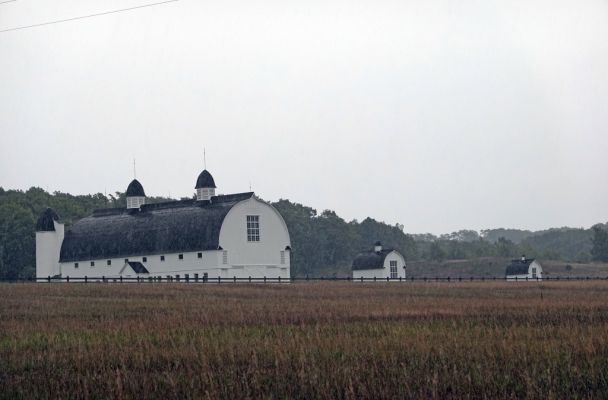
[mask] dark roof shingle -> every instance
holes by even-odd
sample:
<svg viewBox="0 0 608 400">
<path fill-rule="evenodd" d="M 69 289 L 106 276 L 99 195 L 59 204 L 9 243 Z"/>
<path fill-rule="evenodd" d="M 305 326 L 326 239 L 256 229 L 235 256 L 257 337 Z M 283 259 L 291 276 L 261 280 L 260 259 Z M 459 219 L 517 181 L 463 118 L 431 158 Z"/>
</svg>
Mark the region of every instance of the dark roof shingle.
<svg viewBox="0 0 608 400">
<path fill-rule="evenodd" d="M 194 200 L 187 200 L 143 205 L 140 210 L 116 209 L 106 209 L 98 210 L 92 215 L 77 222 L 65 235 L 60 254 L 60 262 L 116 258 L 130 256 L 210 250 L 216 250 L 219 246 L 219 234 L 224 218 L 234 205 L 253 196 L 252 192 L 212 197 L 211 202 L 198 202 Z"/>
<path fill-rule="evenodd" d="M 527 275 L 528 273 L 530 264 L 535 260 L 533 259 L 524 259 L 526 260 L 518 259 L 513 259 L 506 269 L 506 275 Z"/>
<path fill-rule="evenodd" d="M 380 250 L 379 252 L 372 251 L 368 251 L 359 253 L 353 261 L 352 266 L 352 270 L 382 269 L 384 266 L 385 257 L 395 249 L 390 248 Z"/>
</svg>

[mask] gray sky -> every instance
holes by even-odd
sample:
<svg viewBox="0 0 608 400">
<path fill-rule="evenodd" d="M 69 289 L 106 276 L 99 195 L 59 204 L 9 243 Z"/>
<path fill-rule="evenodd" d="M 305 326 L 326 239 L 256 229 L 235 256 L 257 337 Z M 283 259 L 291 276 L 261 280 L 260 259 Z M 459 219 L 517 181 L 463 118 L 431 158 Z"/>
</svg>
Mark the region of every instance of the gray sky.
<svg viewBox="0 0 608 400">
<path fill-rule="evenodd" d="M 77 194 L 124 191 L 132 176 L 132 159 L 137 158 L 138 177 L 149 195 L 191 196 L 202 165 L 203 146 L 207 148 L 207 164 L 222 194 L 252 190 L 266 200 L 285 198 L 322 210 L 331 208 L 347 220 L 369 216 L 390 223 L 404 223 L 406 232 L 449 232 L 454 230 L 508 227 L 539 229 L 557 226 L 588 226 L 608 219 L 608 1 L 464 0 L 376 1 L 229 1 L 180 0 L 174 3 L 54 25 L 0 33 L 0 187 L 23 190 L 31 186 Z M 146 0 L 20 0 L 0 5 L 0 30 L 145 4 Z"/>
</svg>

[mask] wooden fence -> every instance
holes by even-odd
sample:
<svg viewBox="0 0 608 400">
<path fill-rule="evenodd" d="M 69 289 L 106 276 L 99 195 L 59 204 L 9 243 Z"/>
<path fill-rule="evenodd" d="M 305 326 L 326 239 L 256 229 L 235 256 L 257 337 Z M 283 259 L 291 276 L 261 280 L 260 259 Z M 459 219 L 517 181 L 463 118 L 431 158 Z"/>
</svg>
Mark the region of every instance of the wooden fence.
<svg viewBox="0 0 608 400">
<path fill-rule="evenodd" d="M 103 276 L 67 277 L 52 277 L 48 276 L 27 280 L 12 280 L 3 282 L 28 282 L 51 283 L 174 283 L 209 284 L 248 283 L 286 283 L 309 282 L 338 282 L 373 283 L 400 282 L 404 283 L 427 282 L 497 282 L 501 281 L 518 282 L 547 282 L 580 281 L 608 281 L 608 277 L 599 277 L 563 276 L 536 278 L 508 278 L 504 276 L 500 277 L 417 277 L 413 276 L 405 278 L 363 278 L 341 277 L 292 277 L 288 278 L 252 277 L 243 278 L 233 277 L 219 277 L 215 278 L 178 276 L 138 277 L 109 277 Z"/>
</svg>

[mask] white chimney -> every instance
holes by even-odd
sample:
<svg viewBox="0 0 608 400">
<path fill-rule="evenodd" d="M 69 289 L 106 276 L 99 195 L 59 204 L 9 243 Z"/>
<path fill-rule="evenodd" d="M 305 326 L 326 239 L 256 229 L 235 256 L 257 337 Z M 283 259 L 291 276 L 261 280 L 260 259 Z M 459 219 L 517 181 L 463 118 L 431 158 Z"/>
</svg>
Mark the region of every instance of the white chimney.
<svg viewBox="0 0 608 400">
<path fill-rule="evenodd" d="M 377 241 L 375 244 L 374 248 L 374 252 L 376 252 L 377 253 L 382 251 L 382 245 L 380 241 Z"/>
</svg>

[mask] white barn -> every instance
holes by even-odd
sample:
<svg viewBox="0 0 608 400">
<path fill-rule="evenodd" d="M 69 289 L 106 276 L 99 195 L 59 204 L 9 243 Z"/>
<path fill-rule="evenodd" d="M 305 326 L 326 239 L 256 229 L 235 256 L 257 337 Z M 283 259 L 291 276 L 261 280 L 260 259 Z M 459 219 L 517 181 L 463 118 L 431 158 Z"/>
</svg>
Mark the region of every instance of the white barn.
<svg viewBox="0 0 608 400">
<path fill-rule="evenodd" d="M 352 267 L 353 281 L 361 278 L 368 279 L 402 279 L 406 279 L 406 263 L 404 257 L 397 251 L 391 248 L 383 249 L 381 242 L 376 242 L 373 249 L 359 253 L 353 261 Z"/>
<path fill-rule="evenodd" d="M 529 259 L 522 255 L 521 259 L 513 259 L 506 269 L 506 280 L 542 280 L 542 276 L 543 272 L 541 264 L 537 260 L 533 259 Z"/>
<path fill-rule="evenodd" d="M 158 277 L 185 280 L 200 280 L 218 278 L 290 278 L 290 236 L 284 220 L 275 208 L 255 196 L 253 192 L 215 196 L 215 180 L 205 169 L 197 179 L 195 199 L 152 204 L 146 204 L 146 197 L 141 183 L 133 179 L 127 190 L 127 208 L 96 210 L 91 216 L 81 219 L 66 231 L 53 209 L 47 209 L 38 219 L 36 227 L 36 274 L 38 278 L 55 277 L 69 278 L 97 277 L 117 278 L 122 277 Z"/>
</svg>

